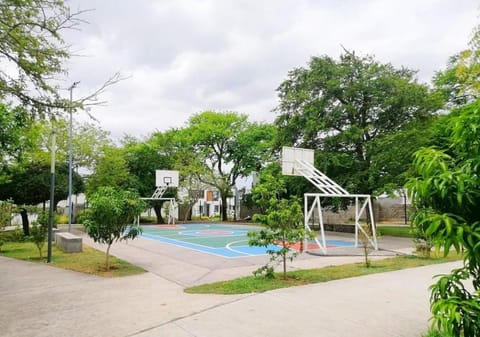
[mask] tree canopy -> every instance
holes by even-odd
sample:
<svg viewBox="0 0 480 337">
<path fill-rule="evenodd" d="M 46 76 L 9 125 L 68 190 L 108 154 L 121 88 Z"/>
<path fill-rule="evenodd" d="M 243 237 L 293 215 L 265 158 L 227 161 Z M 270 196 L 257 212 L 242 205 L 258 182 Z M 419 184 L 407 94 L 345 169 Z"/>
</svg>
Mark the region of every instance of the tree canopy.
<svg viewBox="0 0 480 337">
<path fill-rule="evenodd" d="M 8 167 L 3 172 L 7 178 L 0 184 L 0 200 L 5 200 L 12 199 L 16 205 L 36 205 L 50 200 L 50 164 L 41 162 L 29 162 L 22 165 Z M 66 164 L 60 165 L 57 162 L 56 169 L 56 180 L 54 192 L 54 197 L 57 202 L 66 199 L 68 192 L 68 167 Z M 84 184 L 82 179 L 78 173 L 74 172 L 72 177 L 73 181 L 73 194 L 82 193 L 84 189 Z"/>
<path fill-rule="evenodd" d="M 297 68 L 289 72 L 288 77 L 278 88 L 280 103 L 277 109 L 279 114 L 275 122 L 279 129 L 278 145 L 299 146 L 315 149 L 317 153 L 317 167 L 341 185 L 351 192 L 370 193 L 378 187 L 374 177 L 379 173 L 368 171 L 372 164 L 376 140 L 401 130 L 413 120 L 422 120 L 433 114 L 442 104 L 441 98 L 430 93 L 427 86 L 417 83 L 414 71 L 406 68 L 397 69 L 390 64 L 382 64 L 370 56 L 358 56 L 353 52 L 346 51 L 336 60 L 328 56 L 312 57 L 307 68 Z"/>
<path fill-rule="evenodd" d="M 474 28 L 472 37 L 467 48 L 450 57 L 446 69 L 435 73 L 434 80 L 435 86 L 443 95 L 450 106 L 457 107 L 475 101 L 480 95 L 480 24 Z"/>
<path fill-rule="evenodd" d="M 24 109 L 20 107 L 13 108 L 9 105 L 0 103 L 0 164 L 11 158 L 19 158 L 32 144 L 27 137 L 24 137 L 24 135 L 31 125 L 31 121 L 25 113 Z"/>
<path fill-rule="evenodd" d="M 90 196 L 90 207 L 86 213 L 85 227 L 88 235 L 96 242 L 105 244 L 107 245 L 106 256 L 106 268 L 108 271 L 110 267 L 109 260 L 109 253 L 111 245 L 115 242 L 134 238 L 141 233 L 141 228 L 137 226 L 132 226 L 135 217 L 140 215 L 141 212 L 145 210 L 146 205 L 135 192 L 121 190 L 111 187 L 102 187 Z"/>
<path fill-rule="evenodd" d="M 103 155 L 99 158 L 95 164 L 93 173 L 87 177 L 86 189 L 87 195 L 91 195 L 102 187 L 110 187 L 120 189 L 127 189 L 133 187 L 133 177 L 130 173 L 127 166 L 127 162 L 124 155 L 123 149 L 113 146 L 105 146 L 102 150 Z"/>
<path fill-rule="evenodd" d="M 190 118 L 188 126 L 182 131 L 192 149 L 191 153 L 196 153 L 196 159 L 192 164 L 199 180 L 207 185 L 215 187 L 220 192 L 222 203 L 222 219 L 227 220 L 226 199 L 239 177 L 247 177 L 251 172 L 260 170 L 263 164 L 269 159 L 274 138 L 274 129 L 271 125 L 248 122 L 246 115 L 233 112 L 224 112 L 205 111 L 194 115 Z"/>
<path fill-rule="evenodd" d="M 442 249 L 446 255 L 452 247 L 458 251 L 464 251 L 464 264 L 463 268 L 453 270 L 450 275 L 442 276 L 432 288 L 432 311 L 437 326 L 452 336 L 480 336 L 480 329 L 478 323 L 480 316 L 480 300 L 479 296 L 480 284 L 480 131 L 480 99 L 470 104 L 451 112 L 447 118 L 439 136 L 445 139 L 443 146 L 420 149 L 416 154 L 414 165 L 416 176 L 409 181 L 408 186 L 416 210 L 413 220 L 414 224 L 430 237 L 438 250 Z M 472 281 L 473 293 L 465 284 Z"/>
<path fill-rule="evenodd" d="M 66 3 L 61 0 L 5 0 L 0 3 L 0 62 L 6 65 L 6 69 L 0 72 L 0 100 L 6 100 L 18 102 L 31 108 L 31 112 L 52 112 L 55 108 L 68 106 L 58 93 L 58 86 L 53 83 L 51 79 L 58 79 L 58 76 L 65 74 L 64 62 L 71 56 L 68 47 L 62 38 L 61 33 L 64 29 L 72 28 L 81 22 L 75 13 L 72 13 Z"/>
<path fill-rule="evenodd" d="M 158 133 L 143 142 L 132 138 L 127 138 L 123 140 L 123 155 L 126 163 L 126 167 L 131 177 L 131 187 L 138 191 L 142 197 L 150 197 L 156 189 L 156 170 L 168 170 L 173 169 L 175 153 L 169 147 L 169 142 L 165 143 L 168 138 L 162 137 Z M 162 212 L 162 207 L 165 200 L 152 200 L 148 202 L 152 205 L 156 215 L 158 223 L 164 223 Z M 174 197 L 176 193 L 173 188 L 169 188 L 163 196 L 165 198 Z"/>
</svg>

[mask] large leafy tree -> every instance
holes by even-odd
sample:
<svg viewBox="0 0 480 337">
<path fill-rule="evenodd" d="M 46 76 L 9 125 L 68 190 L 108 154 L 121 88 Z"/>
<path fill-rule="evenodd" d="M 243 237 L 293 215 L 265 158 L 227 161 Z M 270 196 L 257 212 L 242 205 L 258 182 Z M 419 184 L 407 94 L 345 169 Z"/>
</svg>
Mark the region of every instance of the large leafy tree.
<svg viewBox="0 0 480 337">
<path fill-rule="evenodd" d="M 278 145 L 293 145 L 316 149 L 317 167 L 351 192 L 370 193 L 379 187 L 377 178 L 378 174 L 370 169 L 374 160 L 375 140 L 399 131 L 414 120 L 421 120 L 428 117 L 441 106 L 442 101 L 439 97 L 431 95 L 427 86 L 416 83 L 414 71 L 404 68 L 398 69 L 389 64 L 380 63 L 370 56 L 358 56 L 353 52 L 345 51 L 338 60 L 328 56 L 312 57 L 307 68 L 297 68 L 288 73 L 288 78 L 278 88 L 280 103 L 278 107 L 279 114 L 275 122 L 279 129 Z"/>
<path fill-rule="evenodd" d="M 142 197 L 150 197 L 156 189 L 155 174 L 155 170 L 168 170 L 173 169 L 174 158 L 168 148 L 170 142 L 164 142 L 168 139 L 157 134 L 144 141 L 139 141 L 133 138 L 124 138 L 123 152 L 127 169 L 132 177 L 132 186 L 139 192 Z M 150 202 L 155 212 L 157 219 L 157 223 L 164 223 L 162 212 L 162 207 L 165 200 L 151 200 Z M 173 189 L 169 189 L 164 195 L 165 198 L 172 197 L 176 194 Z"/>
<path fill-rule="evenodd" d="M 99 126 L 95 124 L 86 122 L 82 123 L 74 122 L 73 127 L 73 157 L 74 165 L 77 167 L 92 169 L 94 164 L 98 161 L 103 152 L 102 153 L 103 148 L 107 147 L 112 145 L 112 141 L 110 138 L 110 133 L 104 130 Z M 64 148 L 68 148 L 67 145 L 67 127 L 60 129 L 63 131 L 59 134 L 63 137 L 59 140 L 63 140 Z M 65 158 L 68 158 L 68 152 L 64 151 Z"/>
<path fill-rule="evenodd" d="M 31 120 L 27 116 L 24 109 L 20 107 L 13 108 L 9 105 L 0 103 L 0 164 L 4 164 L 12 158 L 18 159 L 32 144 L 28 138 L 24 136 L 26 132 L 31 124 Z"/>
<path fill-rule="evenodd" d="M 50 162 L 51 138 L 52 132 L 55 131 L 56 135 L 56 157 L 58 162 L 67 162 L 69 154 L 69 122 L 63 118 L 57 118 L 51 121 L 41 120 L 31 123 L 30 127 L 24 129 L 21 135 L 22 139 L 28 140 L 29 148 L 22 153 L 21 159 L 24 160 Z M 72 150 L 73 163 L 75 168 L 82 168 L 92 170 L 96 163 L 103 155 L 103 150 L 112 145 L 108 132 L 95 124 L 86 122 L 78 123 L 74 121 L 73 125 Z"/>
<path fill-rule="evenodd" d="M 190 135 L 187 129 L 170 129 L 164 132 L 158 132 L 152 135 L 150 141 L 157 150 L 160 156 L 168 160 L 164 162 L 164 166 L 159 166 L 160 169 L 173 169 L 179 171 L 180 181 L 180 186 L 185 193 L 177 194 L 184 212 L 183 217 L 186 222 L 191 216 L 193 206 L 203 194 L 201 193 L 207 188 L 206 184 L 201 182 L 198 178 L 198 172 L 202 171 L 201 159 L 198 153 L 192 151 L 192 145 L 190 141 Z M 172 195 L 172 191 L 167 190 L 166 195 Z"/>
<path fill-rule="evenodd" d="M 61 98 L 58 92 L 58 87 L 50 80 L 65 73 L 64 63 L 70 56 L 68 46 L 61 37 L 62 30 L 76 26 L 79 22 L 75 13 L 71 13 L 69 8 L 63 0 L 2 0 L 0 4 L 0 61 L 2 68 L 0 75 L 0 100 L 6 100 L 19 102 L 31 108 L 30 112 L 51 112 L 57 108 L 67 106 L 67 102 Z"/>
<path fill-rule="evenodd" d="M 93 173 L 87 177 L 86 188 L 87 195 L 90 195 L 96 192 L 100 187 L 111 187 L 119 189 L 125 189 L 134 188 L 134 178 L 129 172 L 126 160 L 122 149 L 114 146 L 106 146 L 102 148 L 102 156 L 96 161 Z"/>
<path fill-rule="evenodd" d="M 454 107 L 463 105 L 476 100 L 480 95 L 480 25 L 474 28 L 472 37 L 467 48 L 450 57 L 446 69 L 435 74 L 433 81 L 436 87 L 444 96 L 449 105 Z"/>
<path fill-rule="evenodd" d="M 272 142 L 274 138 L 274 129 L 271 125 L 248 122 L 246 115 L 233 112 L 223 112 L 206 111 L 192 116 L 187 127 L 183 131 L 183 136 L 187 138 L 191 149 L 191 153 L 195 153 L 196 159 L 192 166 L 199 181 L 216 188 L 220 193 L 222 205 L 226 206 L 226 199 L 239 178 L 248 176 L 251 172 L 260 170 L 263 164 L 269 160 Z M 227 220 L 227 208 L 222 206 L 222 219 Z"/>
<path fill-rule="evenodd" d="M 155 190 L 155 171 L 160 169 L 167 170 L 172 169 L 173 162 L 172 158 L 166 155 L 163 150 L 163 145 L 154 138 L 147 139 L 146 141 L 142 141 L 132 138 L 126 138 L 123 142 L 123 151 L 128 171 L 134 176 L 136 189 L 143 196 L 150 196 Z"/>
<path fill-rule="evenodd" d="M 414 153 L 422 147 L 429 146 L 437 142 L 434 132 L 443 119 L 438 116 L 432 116 L 434 117 L 422 120 L 415 120 L 407 124 L 400 130 L 394 133 L 381 136 L 368 144 L 368 150 L 371 154 L 372 160 L 368 169 L 368 175 L 373 186 L 377 186 L 377 193 L 385 192 L 390 193 L 403 187 L 412 174 L 412 163 Z"/>
<path fill-rule="evenodd" d="M 437 248 L 447 254 L 452 247 L 458 252 L 464 251 L 464 267 L 452 271 L 450 275 L 441 276 L 432 288 L 431 307 L 435 322 L 439 328 L 452 336 L 480 336 L 480 295 L 480 140 L 480 99 L 470 104 L 451 112 L 444 124 L 443 128 L 439 128 L 440 146 L 425 148 L 417 152 L 414 164 L 416 176 L 409 182 L 408 186 L 416 211 L 413 222 L 417 227 L 431 239 Z"/>
<path fill-rule="evenodd" d="M 22 216 L 22 224 L 25 235 L 28 235 L 28 224 L 27 209 L 21 205 L 35 205 L 47 202 L 50 198 L 50 164 L 42 162 L 25 162 L 20 165 L 10 166 L 4 169 L 3 173 L 7 178 L 0 183 L 0 200 L 6 200 L 11 199 L 17 205 L 19 205 L 20 212 Z M 65 164 L 56 164 L 56 180 L 54 192 L 54 200 L 58 201 L 66 199 L 67 195 L 68 177 L 68 166 Z M 84 184 L 82 179 L 75 171 L 72 177 L 73 185 L 73 193 L 81 193 L 84 189 Z"/>
</svg>

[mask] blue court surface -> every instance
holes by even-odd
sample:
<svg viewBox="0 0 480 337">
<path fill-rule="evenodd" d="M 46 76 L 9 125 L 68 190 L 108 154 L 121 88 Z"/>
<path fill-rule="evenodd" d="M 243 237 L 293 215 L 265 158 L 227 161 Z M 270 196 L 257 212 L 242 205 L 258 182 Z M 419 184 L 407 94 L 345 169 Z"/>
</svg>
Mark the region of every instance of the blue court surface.
<svg viewBox="0 0 480 337">
<path fill-rule="evenodd" d="M 240 225 L 216 224 L 180 224 L 178 225 L 141 225 L 143 232 L 140 236 L 146 239 L 153 240 L 169 244 L 226 258 L 233 258 L 248 257 L 266 255 L 267 249 L 278 249 L 278 246 L 260 247 L 249 246 L 247 234 L 250 231 L 257 231 L 261 229 L 260 227 Z M 327 247 L 350 247 L 355 246 L 353 242 L 338 240 L 327 240 Z M 309 243 L 309 247 L 311 250 L 314 243 Z M 292 249 L 299 248 L 294 245 Z"/>
</svg>

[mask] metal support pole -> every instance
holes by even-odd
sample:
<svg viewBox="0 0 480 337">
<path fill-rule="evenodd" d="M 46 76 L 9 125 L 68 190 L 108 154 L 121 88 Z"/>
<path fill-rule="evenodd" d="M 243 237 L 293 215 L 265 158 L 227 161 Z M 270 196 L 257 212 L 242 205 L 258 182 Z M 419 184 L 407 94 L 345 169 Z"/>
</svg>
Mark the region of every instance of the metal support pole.
<svg viewBox="0 0 480 337">
<path fill-rule="evenodd" d="M 356 249 L 358 247 L 359 231 L 359 218 L 360 218 L 358 206 L 359 198 L 357 197 L 355 197 L 355 245 Z"/>
<path fill-rule="evenodd" d="M 308 223 L 309 219 L 308 212 L 308 197 L 304 195 L 304 228 L 305 234 L 303 242 L 303 249 L 304 251 L 308 251 L 308 242 L 306 234 L 308 232 L 309 228 Z"/>
<path fill-rule="evenodd" d="M 72 84 L 69 88 L 70 94 L 69 113 L 70 117 L 69 122 L 69 141 L 68 164 L 68 198 L 67 203 L 68 201 L 68 232 L 71 232 L 72 226 L 72 217 L 73 213 L 72 200 L 72 178 L 73 158 L 72 160 L 73 154 L 73 116 L 72 118 L 73 110 L 73 89 L 80 83 L 77 81 Z"/>
<path fill-rule="evenodd" d="M 47 263 L 50 263 L 52 258 L 52 241 L 53 223 L 54 215 L 53 217 L 54 203 L 54 198 L 55 176 L 55 163 L 56 141 L 56 133 L 54 130 L 52 133 L 51 162 L 51 168 L 50 172 L 51 174 L 50 195 L 49 212 L 48 235 L 47 240 L 48 238 L 47 249 Z"/>
</svg>

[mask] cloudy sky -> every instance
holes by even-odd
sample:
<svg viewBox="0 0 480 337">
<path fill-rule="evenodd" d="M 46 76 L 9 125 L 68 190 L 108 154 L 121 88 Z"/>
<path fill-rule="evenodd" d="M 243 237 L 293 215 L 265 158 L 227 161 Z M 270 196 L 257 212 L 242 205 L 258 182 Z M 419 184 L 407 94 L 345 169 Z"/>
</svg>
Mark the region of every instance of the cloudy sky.
<svg viewBox="0 0 480 337">
<path fill-rule="evenodd" d="M 70 60 L 67 87 L 76 80 L 81 82 L 73 92 L 74 97 L 80 97 L 93 91 L 114 73 L 119 72 L 127 79 L 111 87 L 100 98 L 109 102 L 106 106 L 92 108 L 91 112 L 99 121 L 102 128 L 111 132 L 113 138 L 118 139 L 126 134 L 144 138 L 154 131 L 183 126 L 191 115 L 204 110 L 235 111 L 248 114 L 252 121 L 272 122 L 275 117 L 273 110 L 278 102 L 275 90 L 293 68 L 306 65 L 311 56 L 329 55 L 338 58 L 343 47 L 361 54 L 371 54 L 381 61 L 418 70 L 418 81 L 429 82 L 433 73 L 444 67 L 449 56 L 465 48 L 471 35 L 472 28 L 479 22 L 480 4 L 477 0 L 217 0 L 69 0 L 72 11 L 92 9 L 81 16 L 89 23 L 81 26 L 81 30 L 68 32 L 64 37 L 76 56 Z M 85 113 L 79 113 L 76 119 L 85 119 Z"/>
</svg>

